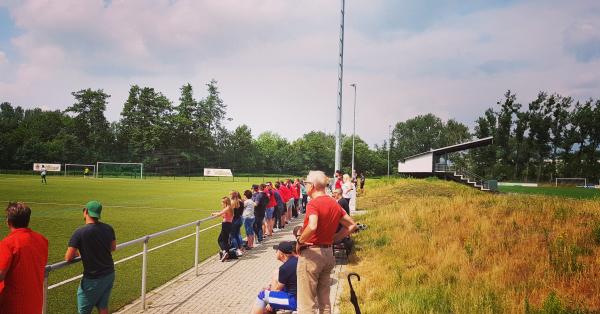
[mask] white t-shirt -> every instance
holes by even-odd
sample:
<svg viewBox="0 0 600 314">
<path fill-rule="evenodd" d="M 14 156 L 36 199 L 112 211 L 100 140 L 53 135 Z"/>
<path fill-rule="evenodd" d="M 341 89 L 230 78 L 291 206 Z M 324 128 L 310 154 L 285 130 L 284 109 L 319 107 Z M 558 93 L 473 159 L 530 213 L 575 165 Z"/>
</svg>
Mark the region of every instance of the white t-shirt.
<svg viewBox="0 0 600 314">
<path fill-rule="evenodd" d="M 249 199 L 244 201 L 244 209 L 242 215 L 243 218 L 254 218 L 254 212 L 255 202 L 251 200 Z"/>
<path fill-rule="evenodd" d="M 345 198 L 351 198 L 351 194 L 350 193 L 353 189 L 353 185 L 351 182 L 347 182 L 342 184 L 342 197 Z"/>
</svg>

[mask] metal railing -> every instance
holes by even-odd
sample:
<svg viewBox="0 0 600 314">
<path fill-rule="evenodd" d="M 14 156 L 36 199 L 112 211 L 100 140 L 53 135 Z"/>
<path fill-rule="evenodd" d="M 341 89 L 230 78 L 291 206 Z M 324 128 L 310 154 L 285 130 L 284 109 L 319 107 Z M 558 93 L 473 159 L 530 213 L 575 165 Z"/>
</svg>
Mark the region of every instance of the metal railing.
<svg viewBox="0 0 600 314">
<path fill-rule="evenodd" d="M 478 185 L 485 189 L 489 189 L 488 180 L 479 175 L 476 174 L 464 167 L 458 167 L 454 165 L 451 165 L 440 163 L 439 164 L 435 164 L 435 168 L 434 168 L 436 172 L 452 172 L 457 175 L 462 176 L 468 181 L 473 182 Z"/>
<path fill-rule="evenodd" d="M 199 254 L 199 249 L 200 233 L 221 225 L 216 224 L 201 230 L 200 229 L 201 223 L 209 221 L 218 217 L 209 217 L 167 229 L 129 241 L 117 245 L 116 251 L 136 244 L 143 243 L 143 248 L 142 252 L 137 253 L 119 260 L 114 263 L 116 265 L 142 255 L 141 294 L 141 300 L 142 310 L 146 310 L 146 304 L 145 300 L 146 296 L 147 260 L 148 253 L 161 248 L 191 237 L 195 235 L 194 266 L 196 276 L 198 276 Z M 48 287 L 48 279 L 50 272 L 67 267 L 73 264 L 81 261 L 81 257 L 77 257 L 69 262 L 64 261 L 45 266 L 45 273 L 43 295 L 43 314 L 47 314 L 47 297 L 48 291 L 68 283 L 79 279 L 84 276 L 80 275 L 73 277 L 52 285 Z M 176 239 L 152 248 L 148 250 L 148 243 L 150 239 L 156 238 L 195 225 L 196 227 L 195 232 Z"/>
</svg>

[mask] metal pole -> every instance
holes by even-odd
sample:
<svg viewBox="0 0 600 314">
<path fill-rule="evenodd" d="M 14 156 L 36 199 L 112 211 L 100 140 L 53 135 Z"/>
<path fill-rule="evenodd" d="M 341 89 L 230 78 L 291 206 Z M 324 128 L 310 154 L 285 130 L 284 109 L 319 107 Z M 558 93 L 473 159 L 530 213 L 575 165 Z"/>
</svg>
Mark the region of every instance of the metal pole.
<svg viewBox="0 0 600 314">
<path fill-rule="evenodd" d="M 48 279 L 49 273 L 46 269 L 43 284 L 43 303 L 42 314 L 46 314 L 47 312 L 47 302 L 48 284 Z"/>
<path fill-rule="evenodd" d="M 336 136 L 335 149 L 335 170 L 341 170 L 341 135 L 342 113 L 342 101 L 343 79 L 343 57 L 344 35 L 344 22 L 345 0 L 341 0 L 341 20 L 340 27 L 339 50 L 339 59 L 338 82 L 337 112 Z"/>
<path fill-rule="evenodd" d="M 389 180 L 390 172 L 390 159 L 391 141 L 391 125 L 389 125 L 388 128 L 389 131 L 388 132 L 389 137 L 388 140 L 388 159 L 387 176 Z"/>
<path fill-rule="evenodd" d="M 356 99 L 357 87 L 356 83 L 354 83 L 350 85 L 354 87 L 354 104 L 353 125 L 352 146 L 352 168 L 351 174 L 354 178 L 355 168 L 355 141 L 356 111 Z"/>
<path fill-rule="evenodd" d="M 195 251 L 195 257 L 194 261 L 195 273 L 197 277 L 198 275 L 198 271 L 199 255 L 199 251 L 200 227 L 200 223 L 199 221 L 196 225 L 196 232 Z"/>
<path fill-rule="evenodd" d="M 143 243 L 143 252 L 142 269 L 142 273 L 141 294 L 141 300 L 142 310 L 146 310 L 146 304 L 145 300 L 146 296 L 146 284 L 147 264 L 148 242 L 149 238 L 147 236 L 145 240 Z"/>
</svg>

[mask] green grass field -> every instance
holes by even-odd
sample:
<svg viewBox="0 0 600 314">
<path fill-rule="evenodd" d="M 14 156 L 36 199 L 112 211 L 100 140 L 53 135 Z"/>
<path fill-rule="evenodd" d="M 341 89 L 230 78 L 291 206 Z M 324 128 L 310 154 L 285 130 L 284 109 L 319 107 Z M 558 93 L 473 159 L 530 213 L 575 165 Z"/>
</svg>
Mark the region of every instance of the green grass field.
<svg viewBox="0 0 600 314">
<path fill-rule="evenodd" d="M 580 199 L 587 199 L 600 198 L 600 189 L 592 189 L 572 187 L 532 187 L 510 186 L 499 186 L 500 192 L 509 193 L 536 194 L 550 196 L 556 196 Z"/>
<path fill-rule="evenodd" d="M 260 183 L 262 178 L 248 179 L 249 182 L 198 181 L 178 180 L 89 179 L 53 176 L 48 178 L 48 184 L 43 186 L 37 176 L 22 176 L 0 175 L 0 203 L 4 207 L 8 201 L 26 201 L 32 209 L 31 228 L 47 237 L 49 241 L 49 263 L 54 263 L 62 260 L 70 237 L 73 231 L 83 224 L 82 205 L 93 198 L 103 203 L 103 221 L 112 225 L 115 229 L 118 243 L 122 243 L 139 237 L 206 217 L 220 207 L 220 197 L 227 195 L 233 188 L 242 192 L 253 182 Z M 194 254 L 194 236 L 177 243 L 149 253 L 148 266 L 148 290 L 157 287 L 193 266 Z M 141 257 L 116 265 L 117 277 L 112 296 L 110 308 L 114 310 L 139 297 L 141 290 Z M 78 280 L 48 291 L 48 313 L 76 313 L 76 297 Z M 200 255 L 202 260 L 217 253 L 218 249 L 216 241 L 219 230 L 217 226 L 201 234 Z M 51 273 L 49 277 L 50 285 L 80 274 L 82 270 L 81 262 Z M 196 228 L 190 227 L 150 241 L 150 248 L 194 232 Z M 115 261 L 141 251 L 142 245 L 117 250 L 114 255 Z M 3 223 L 0 229 L 0 237 L 5 237 L 9 230 Z M 221 222 L 216 218 L 200 227 L 205 228 Z"/>
</svg>

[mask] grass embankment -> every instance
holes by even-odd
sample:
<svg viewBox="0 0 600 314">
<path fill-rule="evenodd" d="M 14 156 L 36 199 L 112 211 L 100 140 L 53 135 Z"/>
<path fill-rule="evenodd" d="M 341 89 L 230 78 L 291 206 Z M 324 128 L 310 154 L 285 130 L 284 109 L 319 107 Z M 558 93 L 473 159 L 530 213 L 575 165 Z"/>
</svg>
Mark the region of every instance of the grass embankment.
<svg viewBox="0 0 600 314">
<path fill-rule="evenodd" d="M 41 185 L 39 177 L 0 175 L 0 209 L 3 213 L 7 201 L 26 201 L 32 209 L 31 228 L 47 237 L 49 241 L 49 262 L 54 263 L 62 260 L 70 237 L 74 230 L 83 225 L 82 207 L 88 200 L 97 199 L 103 203 L 102 221 L 111 224 L 115 229 L 118 244 L 149 234 L 206 217 L 220 207 L 220 199 L 234 189 L 242 191 L 250 186 L 248 182 L 212 182 L 177 180 L 90 179 L 50 176 L 47 185 Z M 149 253 L 148 266 L 148 290 L 158 286 L 193 266 L 195 237 L 180 242 Z M 116 281 L 111 300 L 110 309 L 116 309 L 139 297 L 141 289 L 141 257 L 116 265 Z M 76 313 L 76 291 L 79 280 L 48 291 L 48 313 Z M 200 235 L 200 258 L 204 259 L 215 254 L 218 250 L 216 240 L 220 229 L 216 227 Z M 51 272 L 49 279 L 50 285 L 80 274 L 82 270 L 81 262 L 66 268 Z M 195 231 L 194 226 L 150 241 L 149 248 L 154 247 Z M 142 248 L 141 244 L 114 252 L 115 261 L 139 252 Z M 6 224 L 0 224 L 0 239 L 8 233 Z M 216 218 L 200 227 L 205 228 L 221 222 Z"/>
<path fill-rule="evenodd" d="M 369 210 L 368 214 L 356 218 L 361 222 L 369 225 L 369 229 L 356 235 L 357 249 L 350 262 L 349 270 L 360 274 L 363 281 L 354 283 L 363 313 L 481 313 L 596 312 L 600 310 L 600 203 L 596 201 L 525 195 L 487 194 L 458 184 L 436 180 L 429 181 L 406 179 L 395 181 L 382 181 L 379 185 L 369 184 L 366 195 L 359 199 L 359 208 Z M 343 313 L 354 313 L 346 293 L 342 299 Z"/>
<path fill-rule="evenodd" d="M 580 199 L 600 199 L 600 189 L 596 189 L 576 187 L 552 187 L 548 186 L 538 187 L 509 186 L 508 186 L 500 186 L 499 188 L 500 192 L 507 193 L 537 194 L 539 195 L 556 196 L 566 197 Z"/>
</svg>

